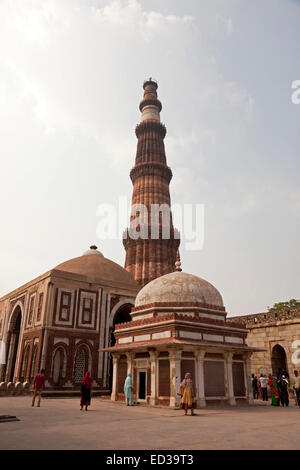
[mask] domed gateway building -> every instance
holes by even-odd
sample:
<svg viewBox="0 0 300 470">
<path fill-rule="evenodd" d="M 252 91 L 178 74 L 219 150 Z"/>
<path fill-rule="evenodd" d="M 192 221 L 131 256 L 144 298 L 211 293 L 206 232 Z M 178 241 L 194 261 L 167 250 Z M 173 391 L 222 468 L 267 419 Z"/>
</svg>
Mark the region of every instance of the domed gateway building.
<svg viewBox="0 0 300 470">
<path fill-rule="evenodd" d="M 247 331 L 244 327 L 226 323 L 226 313 L 221 294 L 212 284 L 196 276 L 182 272 L 179 261 L 176 261 L 176 271 L 153 280 L 140 290 L 136 298 L 135 305 L 131 312 L 131 321 L 115 326 L 116 343 L 114 347 L 104 349 L 113 355 L 113 381 L 112 400 L 124 399 L 123 386 L 128 372 L 132 373 L 136 401 L 156 405 L 166 405 L 172 407 L 177 406 L 181 398 L 176 395 L 180 383 L 187 371 L 191 373 L 195 384 L 198 406 L 204 407 L 208 401 L 226 401 L 235 406 L 237 399 L 245 400 L 249 403 L 253 403 L 253 393 L 249 383 L 250 375 L 250 356 L 254 349 L 247 346 L 246 341 Z"/>
<path fill-rule="evenodd" d="M 89 370 L 93 379 L 93 392 L 109 392 L 111 387 L 111 376 L 112 362 L 108 353 L 98 352 L 99 348 L 114 344 L 113 328 L 115 323 L 130 320 L 130 311 L 139 288 L 138 284 L 124 268 L 107 258 L 94 245 L 81 256 L 65 261 L 46 273 L 8 294 L 0 299 L 0 329 L 2 342 L 5 346 L 4 357 L 4 364 L 0 365 L 0 388 L 3 393 L 7 390 L 18 392 L 29 386 L 38 370 L 45 368 L 46 392 L 56 393 L 78 391 L 85 371 Z"/>
</svg>

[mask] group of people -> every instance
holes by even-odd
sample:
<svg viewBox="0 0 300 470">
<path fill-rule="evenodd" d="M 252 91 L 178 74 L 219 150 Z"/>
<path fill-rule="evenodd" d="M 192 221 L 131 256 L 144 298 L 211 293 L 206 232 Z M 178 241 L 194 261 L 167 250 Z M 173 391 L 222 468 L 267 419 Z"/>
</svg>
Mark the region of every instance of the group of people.
<svg viewBox="0 0 300 470">
<path fill-rule="evenodd" d="M 252 379 L 253 398 L 256 399 L 260 398 L 264 401 L 268 401 L 268 386 L 271 392 L 272 406 L 289 406 L 289 392 L 291 391 L 294 396 L 295 403 L 300 409 L 300 377 L 298 371 L 294 370 L 294 376 L 289 383 L 289 374 L 285 371 L 279 373 L 278 376 L 272 376 L 270 373 L 268 377 L 262 374 L 258 377 L 252 373 Z M 191 416 L 195 415 L 194 410 L 196 407 L 196 397 L 192 379 L 190 373 L 186 373 L 177 391 L 177 395 L 181 396 L 180 408 L 185 410 L 185 416 L 190 408 Z M 91 402 L 92 378 L 87 370 L 81 384 L 80 411 L 85 407 L 86 412 Z M 33 407 L 38 396 L 38 407 L 40 406 L 41 398 L 41 393 L 45 386 L 44 368 L 35 377 L 33 384 L 33 392 L 32 405 Z M 127 406 L 133 406 L 133 383 L 131 373 L 128 373 L 124 386 L 125 401 Z"/>
<path fill-rule="evenodd" d="M 87 371 L 81 383 L 80 410 L 83 410 L 84 405 L 87 412 L 89 404 L 90 406 L 91 400 L 92 379 L 90 376 L 89 372 Z M 45 387 L 45 381 L 44 368 L 35 376 L 33 383 L 33 390 L 32 407 L 34 407 L 36 398 L 38 397 L 38 401 L 37 406 L 40 407 L 42 392 Z"/>
<path fill-rule="evenodd" d="M 300 377 L 298 371 L 294 370 L 294 376 L 290 381 L 289 374 L 285 371 L 280 371 L 277 376 L 269 374 L 268 378 L 262 373 L 259 378 L 254 374 L 252 374 L 252 379 L 253 398 L 256 399 L 260 398 L 264 401 L 268 401 L 268 386 L 271 392 L 272 406 L 289 406 L 290 398 L 289 400 L 290 390 L 293 395 L 295 404 L 300 408 Z"/>
<path fill-rule="evenodd" d="M 185 377 L 181 383 L 177 393 L 181 397 L 180 408 L 185 410 L 185 414 L 186 416 L 189 408 L 191 411 L 191 416 L 195 415 L 194 410 L 196 407 L 196 399 L 194 387 L 190 373 L 186 373 Z M 87 370 L 81 384 L 80 409 L 81 411 L 85 405 L 85 410 L 88 411 L 88 407 L 91 402 L 92 378 Z M 45 387 L 45 383 L 44 368 L 34 377 L 33 390 L 32 407 L 35 403 L 36 397 L 38 397 L 38 402 L 37 406 L 40 407 L 41 398 L 42 392 Z M 124 384 L 124 390 L 126 405 L 129 406 L 133 406 L 133 382 L 131 373 L 128 374 Z"/>
</svg>

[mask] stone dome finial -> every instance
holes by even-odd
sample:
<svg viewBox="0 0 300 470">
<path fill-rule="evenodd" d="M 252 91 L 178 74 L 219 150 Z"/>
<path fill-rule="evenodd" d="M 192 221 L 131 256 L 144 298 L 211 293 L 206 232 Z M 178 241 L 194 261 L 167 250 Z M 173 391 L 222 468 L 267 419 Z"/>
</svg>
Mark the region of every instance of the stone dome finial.
<svg viewBox="0 0 300 470">
<path fill-rule="evenodd" d="M 181 267 L 181 263 L 179 250 L 177 250 L 176 260 L 175 265 L 175 271 L 181 272 L 182 271 Z"/>
<path fill-rule="evenodd" d="M 103 257 L 103 254 L 99 251 L 97 246 L 93 244 L 88 248 L 90 249 L 86 251 L 82 254 L 85 255 L 99 255 Z"/>
</svg>

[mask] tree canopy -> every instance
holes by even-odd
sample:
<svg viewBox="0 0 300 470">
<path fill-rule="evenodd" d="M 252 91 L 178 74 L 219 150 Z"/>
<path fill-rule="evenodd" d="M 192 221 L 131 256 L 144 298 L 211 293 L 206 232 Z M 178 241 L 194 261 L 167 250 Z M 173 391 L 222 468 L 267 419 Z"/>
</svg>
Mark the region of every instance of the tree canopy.
<svg viewBox="0 0 300 470">
<path fill-rule="evenodd" d="M 292 299 L 291 300 L 283 302 L 279 302 L 274 304 L 273 307 L 268 307 L 268 311 L 271 312 L 281 311 L 289 309 L 300 308 L 300 300 Z"/>
</svg>

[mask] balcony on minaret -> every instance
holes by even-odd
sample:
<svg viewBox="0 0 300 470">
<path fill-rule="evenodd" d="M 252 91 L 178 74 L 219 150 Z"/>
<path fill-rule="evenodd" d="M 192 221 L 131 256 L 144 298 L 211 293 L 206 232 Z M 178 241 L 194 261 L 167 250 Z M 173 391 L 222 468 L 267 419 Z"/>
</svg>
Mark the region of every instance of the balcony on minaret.
<svg viewBox="0 0 300 470">
<path fill-rule="evenodd" d="M 144 92 L 144 97 L 140 104 L 139 108 L 142 114 L 141 117 L 141 121 L 151 120 L 160 121 L 160 112 L 162 108 L 161 102 L 157 98 L 157 92 L 156 92 L 158 85 L 156 81 L 150 77 L 149 79 L 144 81 L 143 87 L 145 91 Z"/>
</svg>

